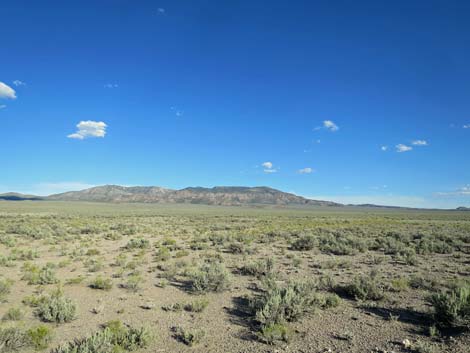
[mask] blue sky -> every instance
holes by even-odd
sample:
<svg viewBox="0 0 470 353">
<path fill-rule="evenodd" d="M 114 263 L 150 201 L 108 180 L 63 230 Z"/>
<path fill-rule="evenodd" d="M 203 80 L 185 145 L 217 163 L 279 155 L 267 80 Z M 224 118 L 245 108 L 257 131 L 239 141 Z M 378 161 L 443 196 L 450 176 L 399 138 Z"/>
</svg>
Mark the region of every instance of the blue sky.
<svg viewBox="0 0 470 353">
<path fill-rule="evenodd" d="M 265 185 L 306 196 L 350 203 L 372 203 L 427 207 L 470 206 L 470 3 L 466 1 L 160 1 L 113 0 L 73 1 L 16 1 L 1 2 L 2 34 L 0 49 L 0 156 L 1 160 L 0 191 L 16 191 L 46 194 L 103 184 L 152 185 L 171 187 L 230 185 Z"/>
</svg>

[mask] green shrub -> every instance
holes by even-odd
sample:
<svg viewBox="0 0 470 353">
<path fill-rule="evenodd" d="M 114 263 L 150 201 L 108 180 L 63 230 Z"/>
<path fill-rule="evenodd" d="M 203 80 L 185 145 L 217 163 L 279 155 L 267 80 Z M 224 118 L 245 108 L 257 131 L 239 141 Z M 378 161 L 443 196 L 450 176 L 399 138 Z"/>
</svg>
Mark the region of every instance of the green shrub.
<svg viewBox="0 0 470 353">
<path fill-rule="evenodd" d="M 229 244 L 227 248 L 230 253 L 235 254 L 248 254 L 253 252 L 253 249 L 252 249 L 246 244 L 242 242 L 233 242 Z"/>
<path fill-rule="evenodd" d="M 110 290 L 112 288 L 113 284 L 110 278 L 104 278 L 101 276 L 97 276 L 90 284 L 89 286 L 94 289 L 106 290 Z"/>
<path fill-rule="evenodd" d="M 52 340 L 53 335 L 52 333 L 52 329 L 47 326 L 43 325 L 39 325 L 39 326 L 32 328 L 27 331 L 27 334 L 31 342 L 31 343 L 35 349 L 39 350 L 47 348 Z"/>
<path fill-rule="evenodd" d="M 176 250 L 177 248 L 177 243 L 175 239 L 168 237 L 162 241 L 162 245 L 165 247 L 166 247 L 171 250 Z"/>
<path fill-rule="evenodd" d="M 6 296 L 10 293 L 12 284 L 13 284 L 13 281 L 8 279 L 0 279 L 0 300 L 4 300 L 5 296 Z"/>
<path fill-rule="evenodd" d="M 65 283 L 68 285 L 73 285 L 82 283 L 84 281 L 85 277 L 81 276 L 77 276 L 77 277 L 67 279 Z"/>
<path fill-rule="evenodd" d="M 130 250 L 137 249 L 146 249 L 150 247 L 150 243 L 149 240 L 142 238 L 133 238 L 127 243 L 126 248 Z"/>
<path fill-rule="evenodd" d="M 148 329 L 144 327 L 140 328 L 135 328 L 126 326 L 119 321 L 112 321 L 104 325 L 103 329 L 86 338 L 74 340 L 74 341 L 64 344 L 53 350 L 51 353 L 113 353 L 125 351 L 134 351 L 138 349 L 148 347 L 152 339 L 152 335 Z"/>
<path fill-rule="evenodd" d="M 339 231 L 337 231 L 322 235 L 319 240 L 319 247 L 322 252 L 330 254 L 339 255 L 353 255 L 359 252 L 364 252 L 368 250 L 368 246 L 367 241 L 356 236 L 352 236 L 346 233 Z"/>
<path fill-rule="evenodd" d="M 128 290 L 133 292 L 137 292 L 141 288 L 140 286 L 143 282 L 143 278 L 138 274 L 133 274 L 128 277 L 126 282 L 123 285 L 122 283 L 122 287 Z"/>
<path fill-rule="evenodd" d="M 316 242 L 316 238 L 312 235 L 304 235 L 294 241 L 292 245 L 292 250 L 306 251 L 314 249 L 317 243 Z"/>
<path fill-rule="evenodd" d="M 398 292 L 408 289 L 409 285 L 409 281 L 408 279 L 404 277 L 399 277 L 401 278 L 396 278 L 391 281 L 390 287 L 393 291 Z"/>
<path fill-rule="evenodd" d="M 434 311 L 434 318 L 439 327 L 448 328 L 461 328 L 470 329 L 470 284 L 467 284 L 446 292 L 436 293 L 430 297 L 430 303 L 432 304 Z"/>
<path fill-rule="evenodd" d="M 253 262 L 250 262 L 244 265 L 240 268 L 240 272 L 243 274 L 248 275 L 259 277 L 266 276 L 272 272 L 274 268 L 274 260 L 271 258 L 266 258 L 268 259 L 264 259 Z"/>
<path fill-rule="evenodd" d="M 25 263 L 22 269 L 23 271 L 23 275 L 22 279 L 27 281 L 31 285 L 39 285 L 54 284 L 58 282 L 58 280 L 55 275 L 54 266 L 53 264 L 48 264 L 42 267 L 41 268 L 33 264 Z"/>
<path fill-rule="evenodd" d="M 290 282 L 283 286 L 279 286 L 274 281 L 265 292 L 251 301 L 250 305 L 254 313 L 255 318 L 259 323 L 261 327 L 268 327 L 275 324 L 282 324 L 291 321 L 295 321 L 302 317 L 305 313 L 312 312 L 319 304 L 319 300 L 316 294 L 316 289 L 314 284 L 310 282 Z"/>
<path fill-rule="evenodd" d="M 180 250 L 175 253 L 175 258 L 180 258 L 185 257 L 189 255 L 189 252 L 186 250 Z"/>
<path fill-rule="evenodd" d="M 409 248 L 405 248 L 396 254 L 394 257 L 397 261 L 399 261 L 403 262 L 408 265 L 416 265 L 418 264 L 418 260 L 415 249 L 410 247 Z"/>
<path fill-rule="evenodd" d="M 181 312 L 183 309 L 184 305 L 180 303 L 175 303 L 171 304 L 162 306 L 162 308 L 164 311 L 175 312 Z"/>
<path fill-rule="evenodd" d="M 289 342 L 291 333 L 287 325 L 281 324 L 269 324 L 271 325 L 263 326 L 257 335 L 260 340 L 268 344 L 274 344 L 278 341 L 283 341 L 287 343 Z"/>
<path fill-rule="evenodd" d="M 84 264 L 88 271 L 91 272 L 97 272 L 101 271 L 104 267 L 104 264 L 102 260 L 101 259 L 97 259 L 92 258 L 90 259 L 86 260 Z"/>
<path fill-rule="evenodd" d="M 76 311 L 76 304 L 70 299 L 64 296 L 60 290 L 58 290 L 49 295 L 45 295 L 43 299 L 39 304 L 37 308 L 36 313 L 40 319 L 46 322 L 64 323 L 69 322 L 75 319 Z"/>
<path fill-rule="evenodd" d="M 94 248 L 90 249 L 88 249 L 88 251 L 86 253 L 87 256 L 93 256 L 100 255 L 100 251 L 98 249 Z"/>
<path fill-rule="evenodd" d="M 219 292 L 223 291 L 229 288 L 231 280 L 230 275 L 228 271 L 222 263 L 216 262 L 210 263 L 205 263 L 198 269 L 189 274 L 191 285 L 192 290 L 196 292 L 209 292 L 207 291 Z"/>
<path fill-rule="evenodd" d="M 209 302 L 207 299 L 197 299 L 199 300 L 195 300 L 190 303 L 186 304 L 184 307 L 185 310 L 191 312 L 197 312 L 197 313 L 201 312 L 208 306 Z"/>
<path fill-rule="evenodd" d="M 12 327 L 6 328 L 0 328 L 0 352 L 3 353 L 18 351 L 31 345 L 31 342 L 26 332 L 20 328 Z"/>
<path fill-rule="evenodd" d="M 203 338 L 205 336 L 205 332 L 202 330 L 191 330 L 185 329 L 181 327 L 178 327 L 174 328 L 175 338 L 179 340 L 187 345 L 191 347 L 199 343 Z"/>
<path fill-rule="evenodd" d="M 339 306 L 341 302 L 341 298 L 336 294 L 328 294 L 321 297 L 320 302 L 321 307 L 326 309 L 331 308 L 333 308 Z"/>
<path fill-rule="evenodd" d="M 23 298 L 22 303 L 28 306 L 33 307 L 38 307 L 40 303 L 42 303 L 45 299 L 46 297 L 42 295 L 31 295 Z"/>
<path fill-rule="evenodd" d="M 114 265 L 120 267 L 124 267 L 126 265 L 127 261 L 127 255 L 123 253 L 121 253 L 116 257 Z"/>
<path fill-rule="evenodd" d="M 166 247 L 163 246 L 159 248 L 156 253 L 155 258 L 156 261 L 166 261 L 170 259 L 171 257 L 170 250 Z"/>
<path fill-rule="evenodd" d="M 18 308 L 10 308 L 4 315 L 2 318 L 3 321 L 16 321 L 21 320 L 24 316 L 24 314 L 22 310 Z"/>
<path fill-rule="evenodd" d="M 358 300 L 380 300 L 384 298 L 384 291 L 383 287 L 378 282 L 377 277 L 375 273 L 371 273 L 371 275 L 367 276 L 363 275 L 354 278 L 353 282 L 343 288 L 348 295 Z"/>
</svg>

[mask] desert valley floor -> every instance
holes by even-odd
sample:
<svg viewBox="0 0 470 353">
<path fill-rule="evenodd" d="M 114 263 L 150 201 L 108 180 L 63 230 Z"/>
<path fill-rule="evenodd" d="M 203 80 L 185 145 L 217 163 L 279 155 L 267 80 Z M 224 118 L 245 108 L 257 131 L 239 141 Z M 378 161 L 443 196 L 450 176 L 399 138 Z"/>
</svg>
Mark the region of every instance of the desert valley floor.
<svg viewBox="0 0 470 353">
<path fill-rule="evenodd" d="M 373 208 L 317 207 L 291 209 L 224 207 L 189 205 L 111 204 L 75 202 L 26 201 L 22 202 L 0 202 L 0 318 L 0 352 L 128 352 L 341 352 L 431 352 L 468 353 L 470 345 L 470 212 L 401 210 Z"/>
</svg>

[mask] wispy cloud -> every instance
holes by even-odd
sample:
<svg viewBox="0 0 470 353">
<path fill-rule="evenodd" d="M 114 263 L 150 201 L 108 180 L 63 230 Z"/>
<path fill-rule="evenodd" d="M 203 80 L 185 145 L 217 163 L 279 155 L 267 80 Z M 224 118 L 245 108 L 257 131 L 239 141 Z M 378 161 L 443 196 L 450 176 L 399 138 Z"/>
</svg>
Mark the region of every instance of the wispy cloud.
<svg viewBox="0 0 470 353">
<path fill-rule="evenodd" d="M 181 110 L 176 107 L 170 107 L 171 111 L 172 110 L 176 117 L 178 117 L 178 118 L 183 116 L 184 115 L 184 111 Z"/>
<path fill-rule="evenodd" d="M 381 151 L 387 151 L 388 150 L 388 146 L 384 145 L 385 146 L 381 146 Z"/>
<path fill-rule="evenodd" d="M 425 140 L 415 140 L 410 144 L 417 146 L 427 146 L 428 144 L 429 143 Z"/>
<path fill-rule="evenodd" d="M 158 13 L 162 14 L 166 13 L 166 10 L 163 8 L 159 8 L 157 9 Z"/>
<path fill-rule="evenodd" d="M 106 88 L 113 89 L 113 88 L 117 88 L 120 86 L 116 83 L 107 83 L 103 86 Z"/>
<path fill-rule="evenodd" d="M 333 121 L 329 120 L 325 120 L 324 122 L 323 120 L 323 127 L 329 130 L 330 131 L 334 132 L 339 130 L 339 128 Z"/>
<path fill-rule="evenodd" d="M 470 184 L 468 184 L 466 185 L 461 187 L 455 190 L 447 192 L 437 192 L 436 194 L 439 196 L 470 196 Z"/>
<path fill-rule="evenodd" d="M 0 98 L 11 99 L 15 99 L 17 98 L 15 90 L 9 86 L 2 82 L 0 82 Z"/>
<path fill-rule="evenodd" d="M 311 174 L 313 171 L 313 169 L 309 167 L 304 168 L 300 169 L 298 171 L 299 174 Z"/>
<path fill-rule="evenodd" d="M 6 105 L 0 105 L 0 110 L 6 108 Z"/>
<path fill-rule="evenodd" d="M 334 123 L 333 121 L 329 120 L 324 120 L 322 124 L 322 126 L 318 126 L 313 129 L 313 131 L 316 131 L 324 129 L 334 132 L 339 130 L 339 126 Z"/>
<path fill-rule="evenodd" d="M 400 153 L 405 152 L 411 151 L 413 148 L 410 146 L 408 146 L 403 144 L 399 144 L 394 147 L 396 147 L 396 151 Z"/>
<path fill-rule="evenodd" d="M 20 80 L 15 80 L 14 79 L 13 84 L 18 87 L 19 86 L 26 86 L 26 83 Z"/>
<path fill-rule="evenodd" d="M 464 127 L 462 128 L 466 129 L 470 129 L 470 124 L 466 124 L 462 126 Z"/>
<path fill-rule="evenodd" d="M 265 161 L 267 162 L 263 162 L 261 165 L 263 168 L 264 173 L 270 174 L 275 173 L 279 170 L 278 169 L 274 167 L 273 163 L 269 161 Z"/>
<path fill-rule="evenodd" d="M 104 122 L 90 121 L 80 121 L 76 126 L 78 131 L 74 133 L 67 136 L 69 138 L 82 140 L 88 138 L 96 138 L 98 137 L 103 138 L 106 134 L 106 130 L 107 126 Z"/>
</svg>

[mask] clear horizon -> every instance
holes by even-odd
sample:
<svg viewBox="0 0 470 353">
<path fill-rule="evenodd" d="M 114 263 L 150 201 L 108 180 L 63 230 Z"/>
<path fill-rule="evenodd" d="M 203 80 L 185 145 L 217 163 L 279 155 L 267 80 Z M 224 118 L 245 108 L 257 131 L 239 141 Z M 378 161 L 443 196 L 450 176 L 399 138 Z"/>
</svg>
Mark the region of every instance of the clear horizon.
<svg viewBox="0 0 470 353">
<path fill-rule="evenodd" d="M 267 186 L 309 198 L 351 204 L 372 204 L 426 208 L 470 207 L 470 69 L 470 3 L 463 1 L 428 1 L 381 3 L 374 1 L 348 3 L 314 2 L 227 1 L 223 3 L 207 1 L 86 1 L 75 3 L 48 0 L 38 3 L 19 0 L 1 5 L 3 34 L 0 56 L 3 70 L 0 74 L 0 120 L 2 124 L 0 193 L 11 192 L 46 195 L 107 184 L 158 186 L 179 189 L 191 186 Z"/>
</svg>

